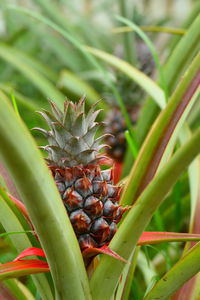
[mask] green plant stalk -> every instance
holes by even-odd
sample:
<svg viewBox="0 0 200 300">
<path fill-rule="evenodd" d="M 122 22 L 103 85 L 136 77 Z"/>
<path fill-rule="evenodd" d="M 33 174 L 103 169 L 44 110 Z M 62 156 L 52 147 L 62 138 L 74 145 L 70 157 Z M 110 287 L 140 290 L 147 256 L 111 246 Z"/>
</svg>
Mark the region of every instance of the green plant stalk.
<svg viewBox="0 0 200 300">
<path fill-rule="evenodd" d="M 150 182 L 155 174 L 167 150 L 170 145 L 170 140 L 175 138 L 177 136 L 180 122 L 182 123 L 191 108 L 191 104 L 198 98 L 194 96 L 197 95 L 198 91 L 200 76 L 199 68 L 200 64 L 200 53 L 194 60 L 182 79 L 182 80 L 170 99 L 166 109 L 162 111 L 148 135 L 141 149 L 137 159 L 132 169 L 121 199 L 121 204 L 131 204 L 148 183 Z"/>
<path fill-rule="evenodd" d="M 12 102 L 16 115 L 20 118 L 20 116 L 18 108 L 16 99 L 14 95 L 15 94 L 11 94 L 11 98 Z"/>
<path fill-rule="evenodd" d="M 199 243 L 191 249 L 183 258 L 179 261 L 158 281 L 150 292 L 145 296 L 144 300 L 152 300 L 156 299 L 163 300 L 167 299 L 182 285 L 192 277 L 198 272 L 200 271 L 200 243 Z"/>
<path fill-rule="evenodd" d="M 132 154 L 135 160 L 137 157 L 138 153 L 138 149 L 135 142 L 131 136 L 129 131 L 127 129 L 125 132 L 125 137 L 128 144 L 131 150 Z"/>
<path fill-rule="evenodd" d="M 179 177 L 200 151 L 200 128 L 187 143 L 177 151 L 168 163 L 165 168 L 162 169 L 141 195 L 124 220 L 112 240 L 109 246 L 113 250 L 126 259 L 128 260 L 140 236 L 150 221 L 153 214 L 165 198 L 168 193 Z M 124 268 L 124 264 L 122 262 L 116 261 L 109 257 L 104 256 L 94 272 L 90 283 L 93 300 L 109 300 L 113 294 L 121 274 Z"/>
<path fill-rule="evenodd" d="M 125 57 L 127 61 L 128 62 L 132 65 L 135 65 L 136 60 L 135 57 L 134 40 L 133 35 L 129 34 L 131 33 L 126 32 L 123 36 L 123 41 L 124 51 Z M 127 17 L 127 13 L 126 0 L 119 0 L 119 2 L 120 14 L 125 18 Z"/>
<path fill-rule="evenodd" d="M 0 237 L 4 237 L 15 234 L 21 234 L 32 233 L 34 232 L 30 230 L 28 231 L 17 232 L 19 231 L 12 232 L 8 232 L 2 233 L 1 232 Z"/>
<path fill-rule="evenodd" d="M 185 34 L 186 32 L 186 30 L 181 28 L 166 27 L 156 26 L 139 26 L 141 29 L 142 30 L 146 32 L 159 32 L 172 34 L 177 35 L 181 35 L 181 36 Z M 124 26 L 122 27 L 114 28 L 112 31 L 112 32 L 117 34 L 118 33 L 132 32 L 135 31 L 131 26 Z"/>
<path fill-rule="evenodd" d="M 52 177 L 33 139 L 25 127 L 21 120 L 17 118 L 11 106 L 4 100 L 0 98 L 0 141 L 1 139 L 0 152 L 2 157 L 25 204 L 46 255 L 55 286 L 57 300 L 72 299 L 90 299 L 90 295 L 87 277 L 82 257 L 78 243 L 69 219 L 68 218 L 59 194 Z"/>
</svg>

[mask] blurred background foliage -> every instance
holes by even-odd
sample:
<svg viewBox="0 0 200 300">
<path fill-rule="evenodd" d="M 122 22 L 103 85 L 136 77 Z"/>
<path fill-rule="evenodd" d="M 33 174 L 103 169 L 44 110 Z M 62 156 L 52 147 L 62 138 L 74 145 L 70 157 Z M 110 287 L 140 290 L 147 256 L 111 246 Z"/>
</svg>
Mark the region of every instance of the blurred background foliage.
<svg viewBox="0 0 200 300">
<path fill-rule="evenodd" d="M 198 6 L 198 1 L 184 1 L 184 6 L 182 1 L 162 1 L 162 5 L 157 1 L 104 1 L 94 1 L 90 0 L 80 1 L 68 1 L 38 0 L 34 1 L 4 0 L 0 2 L 0 35 L 1 39 L 0 52 L 0 65 L 1 69 L 0 80 L 0 87 L 2 92 L 9 96 L 14 93 L 22 116 L 30 128 L 38 123 L 38 119 L 30 117 L 35 108 L 47 105 L 46 97 L 59 101 L 66 96 L 75 100 L 85 93 L 91 102 L 101 97 L 106 100 L 105 94 L 107 89 L 106 79 L 103 72 L 100 72 L 96 65 L 73 43 L 68 39 L 64 38 L 60 33 L 42 22 L 22 12 L 12 9 L 13 5 L 28 9 L 47 18 L 64 31 L 79 44 L 91 46 L 120 57 L 140 68 L 144 66 L 138 60 L 142 46 L 141 39 L 132 34 L 115 33 L 114 29 L 122 25 L 116 20 L 115 15 L 124 15 L 137 24 L 145 26 L 156 25 L 171 27 L 183 27 L 185 19 L 189 22 L 194 6 Z M 181 37 L 169 34 L 148 32 L 148 35 L 153 42 L 159 54 L 160 61 L 164 61 L 169 54 L 175 40 Z M 121 75 L 101 61 L 97 63 L 111 75 L 111 80 L 118 85 L 117 78 Z M 121 93 L 122 98 L 126 98 L 125 89 Z M 126 12 L 123 7 L 126 2 Z M 124 39 L 127 34 L 128 42 Z M 171 47 L 165 46 L 171 43 Z M 124 75 L 124 80 L 128 79 Z"/>
<path fill-rule="evenodd" d="M 145 0 L 141 1 L 85 0 L 0 0 L 0 96 L 8 99 L 14 103 L 18 110 L 21 117 L 29 128 L 43 126 L 41 118 L 34 112 L 40 109 L 48 107 L 47 97 L 61 105 L 66 97 L 74 101 L 84 94 L 88 97 L 88 106 L 102 98 L 99 105 L 105 109 L 105 115 L 121 102 L 116 98 L 117 94 L 122 102 L 120 107 L 128 110 L 132 106 L 146 107 L 147 96 L 143 90 L 124 73 L 96 58 L 82 47 L 88 46 L 102 50 L 122 59 L 151 77 L 154 81 L 158 81 L 159 73 L 152 56 L 151 52 L 139 36 L 132 32 L 124 32 L 118 28 L 125 25 L 116 19 L 116 15 L 126 17 L 144 30 L 157 52 L 161 65 L 165 64 L 173 49 L 200 11 L 200 2 L 192 0 Z M 164 244 L 154 247 L 146 246 L 142 248 L 137 268 L 137 272 L 132 285 L 133 294 L 131 293 L 130 299 L 140 299 L 145 288 L 165 273 L 180 257 L 181 247 L 175 243 L 170 245 Z M 190 213 L 190 193 L 188 176 L 186 172 L 177 183 L 158 212 L 156 212 L 147 230 L 188 232 Z M 1 263 L 8 260 L 16 254 L 7 239 L 0 239 L 0 257 Z M 200 104 L 198 100 L 188 119 L 191 129 L 197 128 L 200 123 Z M 151 121 L 145 126 L 149 128 L 160 110 L 156 104 L 156 110 L 151 103 L 150 107 Z M 134 161 L 128 150 L 127 153 L 129 167 L 124 173 L 125 175 L 130 169 L 130 161 Z M 39 145 L 45 142 L 42 137 L 35 135 Z M 34 295 L 34 286 L 29 278 L 28 285 Z M 147 122 L 139 116 L 138 124 Z M 137 139 L 141 139 L 137 135 L 141 131 L 134 130 Z M 136 120 L 132 123 L 137 130 Z"/>
</svg>

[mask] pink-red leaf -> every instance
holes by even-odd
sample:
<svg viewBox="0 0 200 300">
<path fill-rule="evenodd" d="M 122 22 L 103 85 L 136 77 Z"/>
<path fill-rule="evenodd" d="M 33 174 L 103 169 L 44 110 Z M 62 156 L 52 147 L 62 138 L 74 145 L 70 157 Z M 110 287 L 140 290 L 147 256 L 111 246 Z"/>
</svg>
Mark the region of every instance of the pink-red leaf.
<svg viewBox="0 0 200 300">
<path fill-rule="evenodd" d="M 0 265 L 0 280 L 3 280 L 9 278 L 13 278 L 26 275 L 32 274 L 36 273 L 49 272 L 49 267 L 47 263 L 43 261 L 35 259 L 30 259 L 32 260 L 24 260 L 11 262 Z"/>
<path fill-rule="evenodd" d="M 33 247 L 29 248 L 28 248 L 21 253 L 16 257 L 14 261 L 18 261 L 28 256 L 35 256 L 33 255 L 38 256 L 45 257 L 45 254 L 43 250 L 39 248 Z"/>
<path fill-rule="evenodd" d="M 87 249 L 83 251 L 83 254 L 82 252 L 84 258 L 87 258 L 92 257 L 99 254 L 105 254 L 110 256 L 123 262 L 127 263 L 127 261 L 112 250 L 106 245 L 105 245 L 100 248 L 87 248 Z"/>
<path fill-rule="evenodd" d="M 200 234 L 193 234 L 183 233 L 165 232 L 144 232 L 140 238 L 138 242 L 138 245 L 143 245 L 154 244 L 164 242 L 173 242 L 192 241 L 199 241 L 200 239 Z"/>
<path fill-rule="evenodd" d="M 48 272 L 49 268 L 48 263 L 37 259 L 23 260 L 22 259 L 28 256 L 34 256 L 32 255 L 38 256 L 45 257 L 45 254 L 43 250 L 38 248 L 33 247 L 25 250 L 19 255 L 17 256 L 13 262 L 6 263 L 0 266 L 0 279 L 11 278 L 30 274 L 44 272 Z M 193 241 L 200 241 L 200 234 L 177 233 L 171 232 L 144 232 L 138 241 L 138 245 L 142 245 L 153 244 L 164 242 L 172 242 Z M 91 258 L 99 254 L 105 254 L 110 256 L 123 262 L 128 263 L 125 259 L 112 250 L 106 245 L 105 245 L 100 248 L 88 248 L 83 251 L 83 256 L 86 260 Z"/>
</svg>

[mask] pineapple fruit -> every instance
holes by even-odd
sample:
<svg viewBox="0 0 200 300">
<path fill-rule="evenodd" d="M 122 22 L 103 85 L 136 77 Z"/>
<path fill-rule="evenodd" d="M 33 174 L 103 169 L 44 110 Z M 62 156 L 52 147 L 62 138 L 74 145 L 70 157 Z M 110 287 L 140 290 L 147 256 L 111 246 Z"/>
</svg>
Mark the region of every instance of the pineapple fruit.
<svg viewBox="0 0 200 300">
<path fill-rule="evenodd" d="M 100 143 L 105 138 L 105 134 L 95 139 L 96 131 L 102 124 L 95 121 L 100 110 L 95 110 L 96 105 L 92 106 L 87 115 L 84 108 L 85 100 L 83 97 L 77 104 L 69 101 L 65 101 L 64 106 L 64 113 L 59 109 L 54 102 L 50 102 L 52 113 L 46 111 L 40 112 L 46 121 L 50 130 L 35 128 L 46 136 L 49 144 L 43 147 L 48 153 L 47 161 L 63 201 L 65 207 L 82 251 L 88 248 L 99 248 L 106 244 L 111 240 L 117 229 L 116 225 L 119 221 L 126 210 L 118 204 L 120 195 L 121 188 L 113 185 L 113 176 L 112 169 L 101 170 L 100 165 L 106 161 L 107 157 L 98 152 L 107 145 Z"/>
<path fill-rule="evenodd" d="M 106 125 L 104 130 L 106 134 L 108 134 L 105 138 L 105 140 L 106 144 L 110 146 L 106 149 L 108 156 L 118 162 L 122 162 L 126 151 L 127 146 L 124 132 L 127 130 L 127 126 L 121 111 L 118 106 L 114 105 L 113 104 L 112 108 L 107 114 L 105 121 Z M 127 111 L 132 124 L 133 125 L 135 125 L 138 118 L 139 111 L 140 107 L 138 104 L 134 104 L 133 107 L 127 107 Z"/>
<path fill-rule="evenodd" d="M 107 125 L 105 127 L 105 133 L 109 133 L 113 136 L 107 136 L 105 141 L 110 147 L 107 148 L 107 154 L 117 162 L 121 162 L 123 161 L 127 146 L 124 133 L 127 129 L 126 123 L 120 110 L 116 102 L 113 101 L 112 97 L 109 97 L 108 101 L 111 107 L 111 108 L 107 115 L 105 120 Z M 120 94 L 123 95 L 123 100 L 133 126 L 137 121 L 140 109 L 141 100 L 144 98 L 144 92 L 138 85 L 128 78 L 124 77 L 123 75 L 117 74 L 116 79 L 116 85 Z M 147 47 L 143 41 L 138 40 L 136 44 L 137 48 L 138 56 L 138 68 L 148 76 L 152 75 L 154 67 L 154 63 L 150 53 Z"/>
</svg>

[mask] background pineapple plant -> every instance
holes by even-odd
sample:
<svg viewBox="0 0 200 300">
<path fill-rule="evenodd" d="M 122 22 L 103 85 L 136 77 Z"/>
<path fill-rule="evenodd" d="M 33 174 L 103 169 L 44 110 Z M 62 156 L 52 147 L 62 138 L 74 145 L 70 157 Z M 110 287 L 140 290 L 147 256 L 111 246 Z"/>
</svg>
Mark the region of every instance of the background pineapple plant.
<svg viewBox="0 0 200 300">
<path fill-rule="evenodd" d="M 43 133 L 47 137 L 49 144 L 41 148 L 48 152 L 48 165 L 52 173 L 78 239 L 82 251 L 88 248 L 101 247 L 106 244 L 111 240 L 117 229 L 116 225 L 119 221 L 126 208 L 122 208 L 118 203 L 119 201 L 121 187 L 113 185 L 113 180 L 112 169 L 101 170 L 100 164 L 104 163 L 107 158 L 98 152 L 107 145 L 101 143 L 108 134 L 105 134 L 95 139 L 96 132 L 101 125 L 101 123 L 96 122 L 96 118 L 101 110 L 95 110 L 96 105 L 92 106 L 89 112 L 85 115 L 85 100 L 83 97 L 77 104 L 69 101 L 65 101 L 64 106 L 64 112 L 58 109 L 55 103 L 50 101 L 52 112 L 44 111 L 40 113 L 46 121 L 50 129 L 49 131 L 39 128 L 33 128 Z"/>
<path fill-rule="evenodd" d="M 105 120 L 106 124 L 105 129 L 105 133 L 109 133 L 112 135 L 106 137 L 105 140 L 110 147 L 107 148 L 107 152 L 109 156 L 113 158 L 115 161 L 122 162 L 126 151 L 127 145 L 125 137 L 125 131 L 127 130 L 127 126 L 121 111 L 116 102 L 113 98 L 108 96 L 108 102 L 110 106 L 110 110 L 108 112 Z M 119 92 L 121 96 L 125 106 L 131 122 L 133 126 L 136 124 L 139 114 L 140 108 L 142 104 L 145 93 L 136 83 L 129 79 L 124 77 L 120 74 L 117 74 L 116 85 Z M 137 39 L 136 45 L 138 57 L 137 67 L 148 76 L 152 75 L 154 68 L 154 63 L 151 54 L 146 46 L 143 41 Z"/>
</svg>

